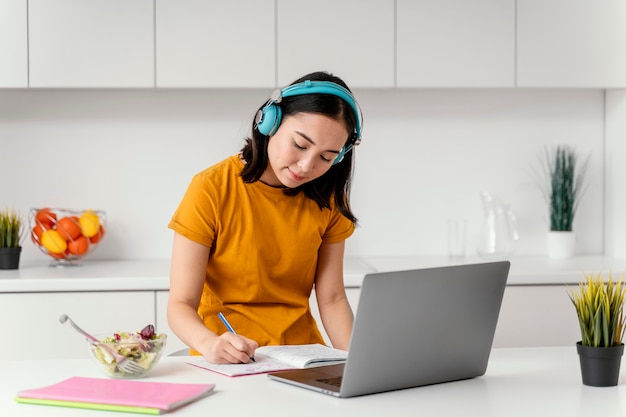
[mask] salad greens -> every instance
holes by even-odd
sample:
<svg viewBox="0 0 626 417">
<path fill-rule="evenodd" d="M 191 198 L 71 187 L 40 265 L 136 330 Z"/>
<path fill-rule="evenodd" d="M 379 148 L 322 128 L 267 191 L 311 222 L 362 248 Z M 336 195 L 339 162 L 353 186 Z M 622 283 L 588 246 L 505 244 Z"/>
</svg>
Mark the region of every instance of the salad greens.
<svg viewBox="0 0 626 417">
<path fill-rule="evenodd" d="M 148 325 L 140 331 L 132 333 L 123 332 L 115 333 L 111 336 L 103 339 L 102 342 L 110 347 L 119 354 L 132 360 L 144 368 L 145 372 L 139 375 L 135 374 L 129 374 L 118 368 L 114 358 L 104 349 L 96 345 L 90 345 L 91 351 L 95 359 L 99 361 L 103 366 L 106 373 L 110 376 L 119 378 L 140 377 L 145 375 L 156 363 L 161 356 L 161 352 L 165 344 L 166 338 L 165 334 L 156 334 L 153 325 Z"/>
</svg>

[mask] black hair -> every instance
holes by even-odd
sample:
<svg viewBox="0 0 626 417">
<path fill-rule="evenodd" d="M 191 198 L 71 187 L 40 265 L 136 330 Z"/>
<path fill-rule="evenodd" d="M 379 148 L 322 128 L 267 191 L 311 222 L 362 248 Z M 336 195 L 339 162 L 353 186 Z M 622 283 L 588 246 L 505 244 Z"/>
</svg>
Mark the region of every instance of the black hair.
<svg viewBox="0 0 626 417">
<path fill-rule="evenodd" d="M 288 195 L 295 195 L 302 192 L 309 198 L 315 201 L 321 209 L 330 208 L 332 200 L 343 216 L 356 224 L 357 219 L 352 212 L 349 203 L 350 190 L 353 167 L 353 152 L 346 153 L 342 161 L 331 166 L 329 170 L 321 176 L 296 188 L 285 188 L 284 193 Z M 322 114 L 344 122 L 349 132 L 355 132 L 357 122 L 355 112 L 349 104 L 339 97 L 328 94 L 308 94 L 283 97 L 279 105 L 282 111 L 282 118 L 298 113 L 313 113 Z M 247 183 L 252 183 L 259 180 L 268 166 L 268 136 L 259 133 L 253 120 L 251 137 L 246 138 L 246 142 L 241 151 L 242 156 L 246 163 L 241 174 L 242 179 Z M 291 85 L 307 81 L 327 81 L 335 83 L 349 90 L 348 86 L 338 77 L 326 72 L 314 72 L 294 81 Z M 348 137 L 346 145 L 353 144 L 357 136 L 353 133 Z M 263 108 L 265 104 L 258 109 Z"/>
</svg>

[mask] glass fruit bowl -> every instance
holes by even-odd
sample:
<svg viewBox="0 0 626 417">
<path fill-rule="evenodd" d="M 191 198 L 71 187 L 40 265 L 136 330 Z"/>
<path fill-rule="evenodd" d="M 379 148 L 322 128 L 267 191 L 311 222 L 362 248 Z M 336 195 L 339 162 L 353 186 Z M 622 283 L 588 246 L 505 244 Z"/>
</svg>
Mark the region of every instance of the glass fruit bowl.
<svg viewBox="0 0 626 417">
<path fill-rule="evenodd" d="M 139 365 L 143 370 L 136 372 L 127 372 L 118 367 L 114 357 L 104 348 L 98 344 L 86 338 L 87 345 L 90 355 L 98 367 L 108 376 L 112 378 L 123 379 L 135 379 L 145 377 L 158 362 L 163 354 L 167 341 L 167 334 L 155 334 L 153 325 L 149 325 L 140 331 L 134 332 L 122 332 L 106 335 L 94 335 L 101 341 L 117 353 L 128 358 Z"/>
<path fill-rule="evenodd" d="M 105 234 L 106 216 L 104 211 L 88 209 L 84 210 L 41 208 L 32 208 L 29 213 L 29 222 L 31 233 L 31 238 L 35 245 L 45 254 L 53 258 L 52 266 L 72 265 L 74 261 L 81 259 L 92 253 L 101 241 Z"/>
</svg>

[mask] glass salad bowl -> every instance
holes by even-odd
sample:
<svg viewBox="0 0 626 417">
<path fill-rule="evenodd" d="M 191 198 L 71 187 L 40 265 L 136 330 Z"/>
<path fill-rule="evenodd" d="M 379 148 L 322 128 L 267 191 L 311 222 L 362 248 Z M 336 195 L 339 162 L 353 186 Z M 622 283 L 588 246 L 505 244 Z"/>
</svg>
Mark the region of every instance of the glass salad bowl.
<svg viewBox="0 0 626 417">
<path fill-rule="evenodd" d="M 125 379 L 135 379 L 145 377 L 154 367 L 160 359 L 165 349 L 167 338 L 167 334 L 155 334 L 153 325 L 149 325 L 140 331 L 134 332 L 119 332 L 109 336 L 95 335 L 102 342 L 100 344 L 85 338 L 90 355 L 98 367 L 108 376 L 112 378 Z M 140 370 L 136 371 L 127 371 L 118 367 L 114 357 L 106 347 L 101 345 L 104 344 L 118 354 L 131 360 L 140 366 Z"/>
</svg>

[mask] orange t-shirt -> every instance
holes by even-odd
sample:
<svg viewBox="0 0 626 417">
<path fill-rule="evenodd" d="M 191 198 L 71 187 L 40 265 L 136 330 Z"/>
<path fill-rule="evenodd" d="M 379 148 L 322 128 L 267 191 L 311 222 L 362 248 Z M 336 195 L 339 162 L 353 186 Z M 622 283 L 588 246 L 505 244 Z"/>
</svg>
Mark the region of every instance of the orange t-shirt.
<svg viewBox="0 0 626 417">
<path fill-rule="evenodd" d="M 203 291 L 198 311 L 200 317 L 208 328 L 219 334 L 228 331 L 216 315 L 221 310 L 237 333 L 257 341 L 260 345 L 325 343 L 310 312 L 309 299 L 315 280 L 319 248 L 322 243 L 336 243 L 346 239 L 354 232 L 354 224 L 335 209 L 320 209 L 318 204 L 301 193 L 295 196 L 286 196 L 282 189 L 269 186 L 258 181 L 251 184 L 244 183 L 240 176 L 244 163 L 235 155 L 197 174 L 192 180 L 183 199 L 168 226 L 181 235 L 210 248 L 210 252 Z"/>
</svg>

